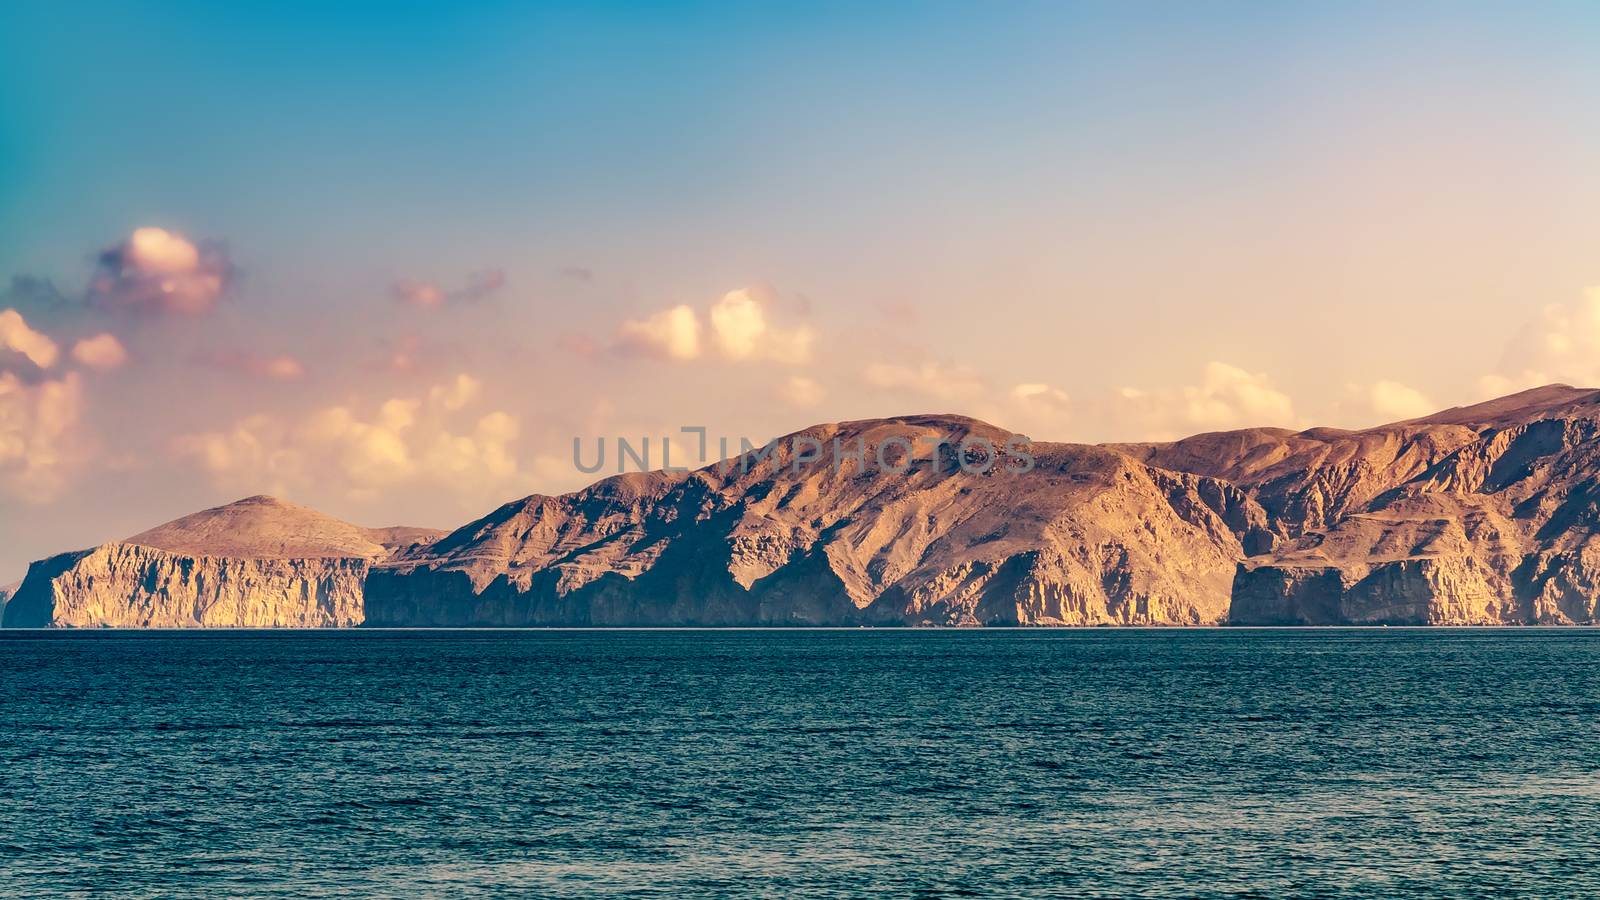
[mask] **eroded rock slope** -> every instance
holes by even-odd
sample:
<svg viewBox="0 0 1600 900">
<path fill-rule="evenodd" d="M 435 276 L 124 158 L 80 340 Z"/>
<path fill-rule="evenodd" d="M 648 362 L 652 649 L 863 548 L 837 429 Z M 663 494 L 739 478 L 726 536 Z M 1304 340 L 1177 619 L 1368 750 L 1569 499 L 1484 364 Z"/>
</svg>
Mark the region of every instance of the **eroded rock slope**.
<svg viewBox="0 0 1600 900">
<path fill-rule="evenodd" d="M 306 508 L 267 497 L 252 497 L 224 507 L 199 512 L 127 539 L 35 562 L 3 612 L 6 627 L 122 627 L 145 628 L 229 627 L 337 627 L 359 625 L 364 621 L 364 585 L 369 566 L 399 547 L 437 537 L 439 532 L 420 529 L 363 529 Z"/>
<path fill-rule="evenodd" d="M 694 471 L 618 475 L 571 494 L 520 498 L 447 535 L 416 529 L 366 530 L 272 498 L 255 498 L 191 516 L 119 542 L 38 562 L 4 610 L 6 625 L 169 627 L 205 626 L 870 625 L 1520 624 L 1600 622 L 1600 392 L 1552 386 L 1416 420 L 1359 431 L 1255 429 L 1200 435 L 1171 443 L 1110 445 L 1020 444 L 1012 433 L 957 416 L 915 416 L 824 425 L 776 440 L 770 448 Z M 962 442 L 1000 448 L 994 459 Z"/>
<path fill-rule="evenodd" d="M 1110 448 L 1033 443 L 1031 467 L 1003 451 L 1012 434 L 974 420 L 947 415 L 828 424 L 778 440 L 770 456 L 749 455 L 693 472 L 613 476 L 573 495 L 527 497 L 375 569 L 368 582 L 368 621 L 379 625 L 876 624 L 1043 625 L 1216 623 L 1226 618 L 1233 572 L 1245 545 L 1267 537 L 1265 514 L 1242 491 L 1214 477 L 1161 470 Z M 918 459 L 903 473 L 881 467 L 877 450 L 898 439 L 914 442 Z M 960 441 L 978 437 L 1003 450 L 984 472 L 982 450 L 958 459 Z M 828 448 L 819 462 L 795 464 L 795 437 Z M 893 444 L 884 456 L 898 469 L 902 444 Z"/>
<path fill-rule="evenodd" d="M 1230 621 L 1243 624 L 1559 624 L 1600 622 L 1600 392 L 1552 386 L 1404 423 L 1358 432 L 1246 432 L 1206 436 L 1129 450 L 1151 463 L 1223 478 L 1243 489 L 1266 510 L 1278 543 L 1272 552 L 1244 559 L 1235 580 Z"/>
</svg>

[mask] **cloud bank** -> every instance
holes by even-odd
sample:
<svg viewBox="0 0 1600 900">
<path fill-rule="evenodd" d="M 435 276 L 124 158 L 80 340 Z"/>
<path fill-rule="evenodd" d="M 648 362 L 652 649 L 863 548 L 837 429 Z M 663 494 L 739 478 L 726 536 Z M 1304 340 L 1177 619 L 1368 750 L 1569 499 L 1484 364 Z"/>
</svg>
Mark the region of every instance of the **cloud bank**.
<svg viewBox="0 0 1600 900">
<path fill-rule="evenodd" d="M 326 491 L 368 501 L 399 485 L 430 483 L 471 495 L 498 493 L 519 486 L 524 479 L 512 447 L 520 434 L 519 420 L 504 411 L 470 412 L 480 399 L 482 384 L 464 373 L 417 396 L 391 397 L 369 412 L 345 404 L 322 407 L 296 418 L 265 414 L 244 417 L 228 429 L 182 435 L 172 445 L 178 459 L 198 462 L 218 484 L 235 490 L 280 493 Z"/>
<path fill-rule="evenodd" d="M 1201 431 L 1213 431 L 1247 427 L 1295 427 L 1298 420 L 1291 397 L 1275 387 L 1268 375 L 1248 371 L 1225 362 L 1213 361 L 1206 364 L 1200 384 L 1154 390 L 1125 387 L 1119 391 L 1118 418 L 1129 420 L 1143 439 L 1170 439 Z"/>
<path fill-rule="evenodd" d="M 1481 393 L 1486 397 L 1500 396 L 1519 390 L 1560 381 L 1581 387 L 1600 387 L 1600 287 L 1591 287 L 1575 303 L 1547 305 L 1511 339 L 1506 348 L 1498 371 L 1481 378 Z"/>
<path fill-rule="evenodd" d="M 50 500 L 61 490 L 69 474 L 82 459 L 82 447 L 77 435 L 83 404 L 81 376 L 71 371 L 56 379 L 43 374 L 57 364 L 61 353 L 54 340 L 32 328 L 17 309 L 0 310 L 0 493 L 34 502 Z"/>
</svg>

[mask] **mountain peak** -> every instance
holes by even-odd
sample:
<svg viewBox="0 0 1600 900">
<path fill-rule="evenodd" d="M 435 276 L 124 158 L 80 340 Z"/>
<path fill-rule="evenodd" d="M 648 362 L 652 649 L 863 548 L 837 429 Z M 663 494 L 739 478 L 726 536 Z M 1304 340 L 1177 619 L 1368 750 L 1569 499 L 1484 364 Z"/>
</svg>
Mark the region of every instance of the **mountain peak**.
<svg viewBox="0 0 1600 900">
<path fill-rule="evenodd" d="M 1525 423 L 1534 419 L 1548 417 L 1571 409 L 1588 407 L 1590 412 L 1595 412 L 1600 406 L 1600 389 L 1575 387 L 1557 383 L 1533 388 L 1471 405 L 1455 407 L 1424 417 L 1397 424 L 1430 424 L 1480 426 L 1501 426 Z"/>
<path fill-rule="evenodd" d="M 275 496 L 264 494 L 258 494 L 235 501 L 218 509 L 251 505 L 286 507 L 294 505 Z"/>
<path fill-rule="evenodd" d="M 130 537 L 124 542 L 187 555 L 253 558 L 282 558 L 381 557 L 388 551 L 372 532 L 320 512 L 267 495 L 257 495 L 185 516 Z"/>
</svg>

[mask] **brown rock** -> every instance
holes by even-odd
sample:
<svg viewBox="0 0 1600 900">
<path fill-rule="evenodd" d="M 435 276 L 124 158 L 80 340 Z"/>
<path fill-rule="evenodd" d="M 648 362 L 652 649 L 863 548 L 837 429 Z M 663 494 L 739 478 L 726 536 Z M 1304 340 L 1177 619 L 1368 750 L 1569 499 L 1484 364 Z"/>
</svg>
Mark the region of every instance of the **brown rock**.
<svg viewBox="0 0 1600 900">
<path fill-rule="evenodd" d="M 618 475 L 570 496 L 531 496 L 375 569 L 367 585 L 369 623 L 441 625 L 900 624 L 986 625 L 1203 624 L 1224 621 L 1235 563 L 1244 556 L 1241 541 L 1266 537 L 1265 515 L 1242 491 L 1213 478 L 1158 469 L 1111 448 L 1034 443 L 1034 468 L 1017 473 L 1000 464 L 985 473 L 963 471 L 952 445 L 972 435 L 1002 447 L 1013 435 L 975 420 L 949 416 L 919 416 L 818 426 L 800 434 L 828 448 L 866 446 L 867 463 L 793 465 L 793 436 L 779 441 L 771 459 L 710 467 L 688 474 Z M 903 475 L 880 470 L 874 462 L 880 445 L 915 436 L 924 457 Z M 941 437 L 947 445 L 936 462 L 930 450 Z"/>
<path fill-rule="evenodd" d="M 6 627 L 341 627 L 361 624 L 364 618 L 364 580 L 372 562 L 388 556 L 392 548 L 435 538 L 441 533 L 422 529 L 363 529 L 306 508 L 267 497 L 254 497 L 190 515 L 118 542 L 34 563 L 2 615 Z"/>
<path fill-rule="evenodd" d="M 1172 443 L 1092 446 L 1036 443 L 1025 449 L 1033 463 L 1013 472 L 1011 454 L 985 469 L 955 445 L 971 437 L 1005 448 L 1011 433 L 957 416 L 915 416 L 818 426 L 775 442 L 773 451 L 697 470 L 618 475 L 569 495 L 523 497 L 445 536 L 419 529 L 365 529 L 262 496 L 189 516 L 124 541 L 36 563 L 3 613 L 6 625 L 238 626 L 451 625 L 1058 625 L 1594 623 L 1600 620 L 1600 392 L 1556 385 L 1407 422 L 1359 431 L 1254 429 L 1199 435 Z M 865 447 L 865 459 L 795 465 L 796 438 L 812 446 Z M 920 456 L 905 472 L 883 471 L 877 452 L 904 438 L 916 438 Z"/>
</svg>

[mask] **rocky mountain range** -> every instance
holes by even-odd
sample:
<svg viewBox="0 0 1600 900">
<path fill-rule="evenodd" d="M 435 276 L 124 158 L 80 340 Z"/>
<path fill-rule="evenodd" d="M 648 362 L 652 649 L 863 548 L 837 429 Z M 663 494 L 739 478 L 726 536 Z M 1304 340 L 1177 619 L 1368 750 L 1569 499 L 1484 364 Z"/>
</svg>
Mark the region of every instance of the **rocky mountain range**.
<svg viewBox="0 0 1600 900">
<path fill-rule="evenodd" d="M 1600 392 L 1557 385 L 1415 420 L 1358 431 L 1254 429 L 1204 434 L 1169 443 L 1084 445 L 1031 442 L 975 419 L 927 415 L 820 425 L 695 472 L 625 473 L 569 495 L 523 497 L 447 534 L 417 529 L 364 529 L 262 496 L 208 510 L 125 540 L 35 563 L 4 612 L 6 626 L 345 626 L 1565 624 L 1600 622 Z"/>
</svg>

